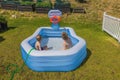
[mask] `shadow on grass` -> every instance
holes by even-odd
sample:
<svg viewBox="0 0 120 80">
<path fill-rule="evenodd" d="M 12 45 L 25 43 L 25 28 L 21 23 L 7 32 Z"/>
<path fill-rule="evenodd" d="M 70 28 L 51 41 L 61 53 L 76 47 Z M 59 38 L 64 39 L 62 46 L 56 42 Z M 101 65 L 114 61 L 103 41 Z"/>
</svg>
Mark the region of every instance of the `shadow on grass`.
<svg viewBox="0 0 120 80">
<path fill-rule="evenodd" d="M 91 55 L 92 54 L 90 50 L 87 48 L 87 55 L 85 59 L 83 61 L 77 68 L 72 71 L 74 71 L 81 67 L 82 66 L 87 62 Z"/>
<path fill-rule="evenodd" d="M 15 29 L 17 27 L 8 27 L 8 30 Z"/>
<path fill-rule="evenodd" d="M 83 62 L 82 62 L 81 66 L 83 66 L 87 61 L 91 55 L 92 54 L 90 50 L 87 48 L 87 55 Z"/>
<path fill-rule="evenodd" d="M 4 39 L 1 35 L 0 38 L 0 42 L 4 41 L 5 39 L 5 37 Z"/>
<path fill-rule="evenodd" d="M 3 33 L 9 30 L 17 28 L 15 27 L 9 27 L 5 30 L 0 29 L 0 33 Z"/>
</svg>

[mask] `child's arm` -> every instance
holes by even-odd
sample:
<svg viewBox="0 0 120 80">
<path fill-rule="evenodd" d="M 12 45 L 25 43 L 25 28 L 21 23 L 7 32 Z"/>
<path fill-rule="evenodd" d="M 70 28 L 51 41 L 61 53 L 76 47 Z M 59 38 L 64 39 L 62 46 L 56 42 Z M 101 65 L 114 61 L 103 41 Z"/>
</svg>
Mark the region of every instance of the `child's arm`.
<svg viewBox="0 0 120 80">
<path fill-rule="evenodd" d="M 37 46 L 37 50 L 41 50 L 41 47 L 39 46 Z"/>
<path fill-rule="evenodd" d="M 41 50 L 41 48 L 40 43 L 36 42 L 36 48 L 37 50 Z"/>
<path fill-rule="evenodd" d="M 62 49 L 66 50 L 68 48 L 68 44 L 67 46 L 66 42 L 63 43 L 64 48 Z"/>
</svg>

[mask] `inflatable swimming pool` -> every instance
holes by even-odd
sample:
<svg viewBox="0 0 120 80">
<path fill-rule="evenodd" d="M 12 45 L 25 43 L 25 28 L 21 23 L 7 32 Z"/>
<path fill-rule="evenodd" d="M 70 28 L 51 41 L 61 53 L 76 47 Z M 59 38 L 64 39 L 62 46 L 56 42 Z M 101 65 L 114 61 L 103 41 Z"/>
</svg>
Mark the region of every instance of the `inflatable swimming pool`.
<svg viewBox="0 0 120 80">
<path fill-rule="evenodd" d="M 41 72 L 44 71 L 70 71 L 76 69 L 83 61 L 86 57 L 87 53 L 86 52 L 86 44 L 85 40 L 77 36 L 72 28 L 67 27 L 58 29 L 59 30 L 55 30 L 49 27 L 41 27 L 37 29 L 34 34 L 22 41 L 21 46 L 21 51 L 22 57 L 26 64 L 29 68 L 35 71 Z M 46 45 L 51 49 L 47 50 L 43 50 L 41 51 L 35 50 L 35 49 L 31 51 L 27 60 L 28 61 L 25 61 L 27 56 L 27 55 L 32 48 L 34 48 L 35 42 L 36 42 L 36 38 L 35 38 L 39 33 L 42 37 L 42 46 Z M 63 38 L 62 40 L 61 35 L 62 32 L 66 32 L 72 41 L 73 45 L 73 47 L 69 49 L 65 50 L 62 49 Z"/>
</svg>

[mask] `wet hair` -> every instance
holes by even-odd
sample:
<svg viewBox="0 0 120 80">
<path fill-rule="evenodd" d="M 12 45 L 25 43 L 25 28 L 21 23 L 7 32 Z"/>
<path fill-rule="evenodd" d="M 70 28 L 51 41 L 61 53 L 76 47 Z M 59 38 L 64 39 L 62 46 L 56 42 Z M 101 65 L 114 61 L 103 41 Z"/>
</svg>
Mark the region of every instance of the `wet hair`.
<svg viewBox="0 0 120 80">
<path fill-rule="evenodd" d="M 39 41 L 43 38 L 39 35 L 36 36 L 37 41 Z"/>
<path fill-rule="evenodd" d="M 69 39 L 68 38 L 68 36 L 66 32 L 62 32 L 62 38 L 65 40 Z"/>
</svg>

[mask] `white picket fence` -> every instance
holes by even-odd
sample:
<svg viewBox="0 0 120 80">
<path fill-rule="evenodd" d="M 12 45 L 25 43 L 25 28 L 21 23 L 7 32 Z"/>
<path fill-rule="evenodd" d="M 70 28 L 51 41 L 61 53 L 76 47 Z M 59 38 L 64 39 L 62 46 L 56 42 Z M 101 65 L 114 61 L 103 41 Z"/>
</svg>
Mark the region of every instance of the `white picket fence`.
<svg viewBox="0 0 120 80">
<path fill-rule="evenodd" d="M 120 42 L 120 19 L 118 18 L 116 18 L 106 14 L 106 12 L 104 12 L 103 19 L 103 21 L 102 30 L 107 32 L 109 34 L 115 38 Z"/>
</svg>

